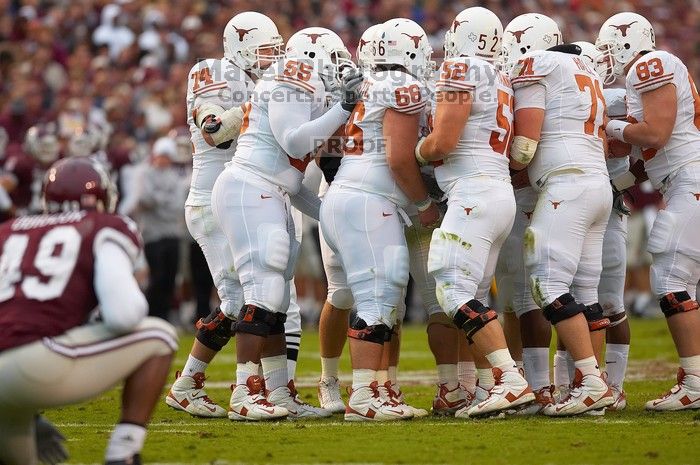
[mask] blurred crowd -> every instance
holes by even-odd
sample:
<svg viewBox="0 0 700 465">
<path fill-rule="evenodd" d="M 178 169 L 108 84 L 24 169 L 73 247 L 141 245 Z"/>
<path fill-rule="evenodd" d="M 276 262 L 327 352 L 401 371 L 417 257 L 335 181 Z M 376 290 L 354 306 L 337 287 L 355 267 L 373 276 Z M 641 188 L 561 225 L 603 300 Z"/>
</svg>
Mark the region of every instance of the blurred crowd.
<svg viewBox="0 0 700 465">
<path fill-rule="evenodd" d="M 0 0 L 0 159 L 0 216 L 24 214 L 40 210 L 38 196 L 43 171 L 58 156 L 95 156 L 110 167 L 121 194 L 120 212 L 139 218 L 155 264 L 167 262 L 163 270 L 152 270 L 144 282 L 176 279 L 177 287 L 153 290 L 148 301 L 161 312 L 190 300 L 198 302 L 197 313 L 208 312 L 211 282 L 201 254 L 184 227 L 182 203 L 186 194 L 191 153 L 185 103 L 187 73 L 198 59 L 223 56 L 222 33 L 226 22 L 239 11 L 258 10 L 273 18 L 285 39 L 301 28 L 314 25 L 329 28 L 339 33 L 353 54 L 361 33 L 369 26 L 394 17 L 409 17 L 421 24 L 428 33 L 439 60 L 445 28 L 462 8 L 480 4 L 497 13 L 505 26 L 511 18 L 526 12 L 543 12 L 558 21 L 566 40 L 594 40 L 602 21 L 618 11 L 633 10 L 649 18 L 655 27 L 658 46 L 681 57 L 696 78 L 700 77 L 700 0 L 641 0 L 619 1 L 589 0 L 488 0 L 483 2 L 439 0 L 412 1 L 402 0 L 270 0 L 263 2 L 233 0 Z M 648 260 L 644 251 L 645 236 L 660 200 L 651 190 L 633 192 L 635 213 L 631 225 L 629 297 L 632 311 L 647 312 Z M 314 257 L 314 224 L 307 225 L 306 259 L 300 262 L 298 286 L 303 309 L 312 321 L 324 298 L 320 260 Z M 166 196 L 162 186 L 170 186 Z"/>
</svg>

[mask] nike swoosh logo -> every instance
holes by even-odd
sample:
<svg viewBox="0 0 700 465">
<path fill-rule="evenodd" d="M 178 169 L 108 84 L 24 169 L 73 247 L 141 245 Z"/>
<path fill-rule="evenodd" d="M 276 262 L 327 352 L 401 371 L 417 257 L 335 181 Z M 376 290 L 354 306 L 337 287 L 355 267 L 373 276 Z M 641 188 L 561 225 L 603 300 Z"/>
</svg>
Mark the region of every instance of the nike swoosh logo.
<svg viewBox="0 0 700 465">
<path fill-rule="evenodd" d="M 397 410 L 399 411 L 391 409 L 389 411 L 393 413 L 395 413 L 399 415 L 403 415 L 404 414 L 403 410 Z"/>
<path fill-rule="evenodd" d="M 387 213 L 389 214 L 382 212 L 382 216 L 385 217 L 393 216 L 392 215 L 392 213 Z"/>
<path fill-rule="evenodd" d="M 275 413 L 274 410 L 275 409 L 269 409 L 261 408 L 262 411 L 271 415 Z"/>
<path fill-rule="evenodd" d="M 207 406 L 206 404 L 205 407 L 206 408 L 211 412 L 213 413 L 217 410 L 215 408 Z"/>
<path fill-rule="evenodd" d="M 269 199 L 273 197 L 271 196 L 266 196 L 261 194 L 260 197 L 262 199 Z"/>
</svg>

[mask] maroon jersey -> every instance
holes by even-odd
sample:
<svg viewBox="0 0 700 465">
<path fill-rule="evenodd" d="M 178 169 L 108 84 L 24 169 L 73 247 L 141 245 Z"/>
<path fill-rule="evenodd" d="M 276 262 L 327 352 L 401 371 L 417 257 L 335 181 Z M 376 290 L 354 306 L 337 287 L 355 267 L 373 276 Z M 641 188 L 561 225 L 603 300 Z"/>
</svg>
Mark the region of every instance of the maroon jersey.
<svg viewBox="0 0 700 465">
<path fill-rule="evenodd" d="M 10 194 L 13 204 L 18 208 L 27 211 L 30 207 L 36 194 L 37 188 L 40 192 L 43 178 L 43 170 L 40 170 L 38 162 L 32 157 L 24 153 L 17 153 L 7 158 L 3 167 L 4 171 L 13 174 L 17 181 L 17 186 Z"/>
<path fill-rule="evenodd" d="M 140 237 L 133 222 L 122 216 L 91 211 L 82 211 L 46 215 L 26 216 L 3 223 L 0 228 L 0 351 L 25 344 L 46 337 L 57 336 L 74 327 L 84 324 L 98 302 L 93 284 L 94 276 L 95 253 L 104 242 L 117 243 L 134 262 L 141 251 Z"/>
</svg>

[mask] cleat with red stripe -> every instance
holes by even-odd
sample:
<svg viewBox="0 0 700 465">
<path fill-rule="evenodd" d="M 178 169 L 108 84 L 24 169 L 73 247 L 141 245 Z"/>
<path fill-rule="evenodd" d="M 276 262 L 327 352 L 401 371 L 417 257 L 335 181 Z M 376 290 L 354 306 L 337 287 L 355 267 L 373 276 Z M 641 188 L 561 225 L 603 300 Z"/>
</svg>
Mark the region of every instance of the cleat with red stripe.
<svg viewBox="0 0 700 465">
<path fill-rule="evenodd" d="M 391 381 L 387 381 L 383 386 L 379 386 L 380 395 L 386 400 L 406 410 L 410 411 L 414 418 L 424 417 L 428 415 L 427 410 L 409 405 L 405 402 L 403 393 L 397 385 L 392 385 Z"/>
<path fill-rule="evenodd" d="M 287 409 L 289 413 L 289 418 L 295 419 L 300 418 L 326 418 L 332 415 L 330 411 L 317 407 L 313 406 L 302 401 L 297 392 L 293 381 L 289 381 L 287 386 L 280 387 L 268 393 L 266 397 L 268 401 L 274 405 L 283 407 Z"/>
<path fill-rule="evenodd" d="M 183 375 L 178 371 L 176 374 L 176 380 L 171 387 L 168 394 L 164 399 L 167 405 L 176 410 L 184 411 L 195 417 L 210 418 L 223 418 L 227 416 L 226 410 L 218 405 L 209 398 L 204 388 L 204 384 L 205 378 L 204 373 L 196 373 L 192 376 Z"/>
<path fill-rule="evenodd" d="M 604 408 L 614 403 L 614 397 L 612 391 L 605 381 L 603 377 L 599 375 L 589 375 L 583 376 L 580 370 L 576 369 L 574 378 L 567 396 L 562 399 L 558 402 L 547 406 L 543 409 L 542 414 L 549 416 L 569 416 L 582 414 L 591 411 L 603 409 L 604 414 Z"/>
<path fill-rule="evenodd" d="M 378 383 L 375 381 L 368 386 L 351 391 L 344 417 L 345 421 L 382 421 L 403 420 L 413 418 L 413 413 L 388 400 L 383 399 L 379 391 Z"/>
<path fill-rule="evenodd" d="M 433 415 L 442 416 L 454 416 L 456 412 L 467 405 L 467 398 L 464 390 L 458 385 L 454 389 L 450 389 L 446 383 L 437 385 L 437 391 L 432 404 L 432 411 Z"/>
<path fill-rule="evenodd" d="M 657 411 L 672 411 L 696 409 L 700 409 L 700 376 L 686 373 L 683 368 L 679 368 L 677 374 L 677 384 L 661 397 L 657 399 L 647 402 L 645 406 L 646 410 Z"/>
<path fill-rule="evenodd" d="M 473 404 L 467 412 L 468 417 L 472 418 L 477 417 L 483 417 L 496 415 L 503 411 L 517 410 L 531 403 L 535 400 L 535 396 L 524 377 L 518 371 L 510 371 L 504 372 L 497 368 L 492 368 L 495 382 L 494 387 L 490 390 L 487 398 L 481 402 Z"/>
<path fill-rule="evenodd" d="M 534 391 L 535 397 L 535 402 L 517 412 L 520 415 L 534 415 L 541 414 L 545 407 L 554 403 L 554 396 L 555 386 L 550 385 Z"/>
<path fill-rule="evenodd" d="M 246 384 L 232 385 L 232 393 L 229 405 L 228 418 L 233 421 L 253 421 L 276 420 L 283 419 L 287 417 L 289 413 L 287 409 L 281 406 L 276 406 L 269 402 L 262 393 L 262 378 L 255 374 L 247 379 Z"/>
</svg>

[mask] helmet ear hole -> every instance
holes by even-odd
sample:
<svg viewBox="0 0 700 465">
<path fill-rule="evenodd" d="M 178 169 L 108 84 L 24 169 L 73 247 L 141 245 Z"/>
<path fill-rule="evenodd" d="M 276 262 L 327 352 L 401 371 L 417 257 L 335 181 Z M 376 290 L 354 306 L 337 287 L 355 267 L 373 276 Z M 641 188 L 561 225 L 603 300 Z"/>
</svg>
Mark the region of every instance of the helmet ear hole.
<svg viewBox="0 0 700 465">
<path fill-rule="evenodd" d="M 410 53 L 410 55 L 409 55 L 412 60 L 416 58 L 416 54 L 414 53 Z"/>
<path fill-rule="evenodd" d="M 625 43 L 624 46 L 625 49 L 628 50 L 630 49 L 631 45 L 629 43 Z"/>
</svg>

